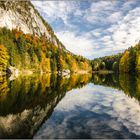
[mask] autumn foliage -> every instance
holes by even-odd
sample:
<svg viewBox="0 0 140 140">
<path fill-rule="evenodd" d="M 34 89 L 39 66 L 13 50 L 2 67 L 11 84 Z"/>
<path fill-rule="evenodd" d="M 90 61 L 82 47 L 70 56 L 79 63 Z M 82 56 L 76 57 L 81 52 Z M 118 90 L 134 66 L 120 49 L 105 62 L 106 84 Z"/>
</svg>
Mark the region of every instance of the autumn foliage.
<svg viewBox="0 0 140 140">
<path fill-rule="evenodd" d="M 3 45 L 0 45 L 0 70 L 5 70 L 5 69 L 8 64 L 9 56 L 7 51 L 7 47 L 6 49 Z"/>
<path fill-rule="evenodd" d="M 53 41 L 50 41 L 44 34 L 40 37 L 35 36 L 30 34 L 24 34 L 21 30 L 13 29 L 12 31 L 8 29 L 4 28 L 0 28 L 0 45 L 1 43 L 0 50 L 0 62 L 1 67 L 5 67 L 8 64 L 15 67 L 19 69 L 30 69 L 37 72 L 54 72 L 58 71 L 69 70 L 73 72 L 83 69 L 87 71 L 91 71 L 90 61 L 87 59 L 80 56 L 75 55 L 66 50 L 64 46 L 63 46 L 60 41 L 57 46 Z"/>
<path fill-rule="evenodd" d="M 91 65 L 92 63 L 92 70 L 94 71 L 98 71 L 103 70 L 101 69 L 113 71 L 117 73 L 122 73 L 139 74 L 140 72 L 140 42 L 134 46 L 129 48 L 125 51 L 123 52 L 125 53 L 119 53 L 115 55 L 107 56 L 99 58 L 97 58 L 93 60 L 92 59 Z M 104 62 L 104 67 L 103 65 Z"/>
</svg>

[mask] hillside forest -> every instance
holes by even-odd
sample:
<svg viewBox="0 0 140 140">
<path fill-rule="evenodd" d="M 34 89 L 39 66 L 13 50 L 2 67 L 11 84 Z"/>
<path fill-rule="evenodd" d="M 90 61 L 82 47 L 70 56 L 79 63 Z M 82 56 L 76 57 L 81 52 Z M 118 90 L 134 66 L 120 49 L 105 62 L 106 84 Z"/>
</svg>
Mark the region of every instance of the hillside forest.
<svg viewBox="0 0 140 140">
<path fill-rule="evenodd" d="M 92 70 L 95 71 L 104 71 L 102 70 L 114 71 L 116 73 L 127 73 L 136 74 L 140 73 L 140 41 L 139 43 L 132 47 L 132 46 L 126 50 L 125 49 L 124 53 L 119 53 L 115 55 L 108 56 L 97 58 L 93 60 L 92 59 L 91 65 L 92 63 Z"/>
<path fill-rule="evenodd" d="M 96 71 L 102 71 L 106 70 L 109 71 L 113 71 L 116 73 L 140 73 L 140 42 L 134 46 L 129 48 L 122 53 L 119 53 L 115 55 L 108 56 L 97 58 L 93 60 L 89 60 L 81 56 L 75 55 L 65 49 L 65 47 L 60 47 L 56 45 L 51 41 L 49 41 L 45 35 L 40 37 L 38 37 L 34 35 L 28 34 L 24 34 L 20 29 L 18 30 L 16 29 L 10 30 L 4 27 L 5 28 L 0 28 L 0 71 L 6 72 L 9 67 L 11 66 L 16 68 L 20 70 L 20 71 L 25 70 L 30 70 L 33 72 L 43 72 L 47 73 L 49 72 L 53 73 L 58 72 L 62 73 L 63 72 L 75 73 L 81 71 L 89 71 L 87 72 Z"/>
<path fill-rule="evenodd" d="M 0 71 L 6 71 L 8 67 L 12 66 L 20 70 L 20 71 L 25 70 L 30 70 L 34 72 L 57 72 L 68 71 L 72 73 L 82 70 L 87 71 L 91 71 L 91 68 L 90 61 L 84 57 L 75 55 L 66 50 L 65 48 L 54 45 L 54 43 L 48 39 L 45 35 L 40 37 L 38 37 L 34 35 L 28 34 L 24 34 L 20 29 L 18 30 L 16 29 L 10 30 L 4 27 L 5 28 L 0 28 Z"/>
</svg>

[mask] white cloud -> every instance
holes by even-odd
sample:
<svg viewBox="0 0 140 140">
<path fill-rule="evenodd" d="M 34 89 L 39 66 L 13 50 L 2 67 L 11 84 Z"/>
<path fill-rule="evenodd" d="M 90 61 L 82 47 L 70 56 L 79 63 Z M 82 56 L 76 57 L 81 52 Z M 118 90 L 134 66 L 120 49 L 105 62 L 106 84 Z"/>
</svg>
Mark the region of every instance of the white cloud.
<svg viewBox="0 0 140 140">
<path fill-rule="evenodd" d="M 106 29 L 103 29 L 99 28 L 97 32 L 96 29 L 92 31 L 92 35 L 94 35 L 102 45 L 97 45 L 104 49 L 100 50 L 104 53 L 101 54 L 106 54 L 106 52 L 108 52 L 110 53 L 111 51 L 116 52 L 121 51 L 128 48 L 129 47 L 136 44 L 140 39 L 140 7 L 137 7 L 132 10 L 128 11 L 129 12 L 125 15 L 123 15 L 123 11 L 115 12 L 110 14 L 106 20 L 106 22 L 110 22 L 110 27 Z M 123 7 L 127 6 L 128 9 L 128 4 L 130 7 L 130 4 L 134 4 L 134 2 L 130 2 L 128 3 L 123 5 Z M 102 35 L 103 33 L 109 35 Z M 92 22 L 97 22 L 96 20 Z M 104 46 L 105 48 L 101 47 Z M 95 16 L 94 14 L 95 18 L 97 15 Z M 102 23 L 104 20 L 103 18 L 103 20 Z M 95 14 L 97 14 L 96 12 Z M 111 7 L 110 8 L 111 10 Z"/>
<path fill-rule="evenodd" d="M 93 13 L 102 12 L 100 11 L 108 10 L 112 10 L 114 5 L 116 2 L 106 1 L 99 1 L 95 3 L 93 2 L 90 8 L 90 11 Z"/>
<path fill-rule="evenodd" d="M 80 35 L 77 35 L 73 32 L 65 31 L 61 32 L 57 32 L 56 34 L 60 41 L 65 45 L 66 49 L 67 49 L 75 54 L 80 55 L 81 55 L 90 59 L 97 57 L 101 57 L 99 56 L 104 55 L 108 52 L 112 52 L 112 41 L 108 40 L 110 39 L 110 36 L 106 36 L 101 39 L 102 41 L 102 46 L 100 45 L 99 44 L 98 40 L 92 38 L 91 35 L 92 34 L 93 36 L 94 32 L 93 34 L 94 31 L 92 31 L 84 35 L 82 33 L 81 37 Z M 95 33 L 98 34 L 99 37 L 99 33 L 97 32 Z M 106 47 L 104 46 L 109 45 Z"/>
<path fill-rule="evenodd" d="M 117 27 L 112 27 L 115 28 L 113 32 L 113 30 L 112 28 L 113 35 L 112 34 L 113 41 L 116 47 L 117 46 L 116 50 L 117 49 L 123 49 L 121 48 L 125 49 L 131 46 L 131 45 L 135 45 L 140 39 L 140 8 L 136 8 L 136 9 L 129 11 L 129 13 L 124 17 L 122 21 L 118 22 L 120 23 L 115 26 Z"/>
<path fill-rule="evenodd" d="M 110 15 L 107 19 L 110 23 L 114 23 L 120 21 L 123 17 L 122 18 L 122 13 L 120 12 L 114 12 L 114 13 Z"/>
<path fill-rule="evenodd" d="M 102 38 L 100 39 L 104 42 L 106 42 L 110 41 L 111 37 L 112 36 L 105 36 Z"/>
<path fill-rule="evenodd" d="M 114 6 L 115 6 L 117 2 L 116 1 L 110 2 L 112 1 L 100 1 L 95 3 L 93 2 L 89 9 L 86 10 L 86 12 L 84 16 L 85 20 L 87 20 L 87 22 L 94 23 L 101 23 L 102 25 L 102 22 L 108 22 L 106 19 L 112 12 L 109 11 L 114 11 Z"/>
<path fill-rule="evenodd" d="M 55 31 L 58 37 L 66 47 L 69 50 L 76 54 L 86 56 L 84 57 L 93 58 L 106 55 L 109 55 L 122 50 L 126 49 L 132 45 L 135 45 L 140 39 L 140 7 L 138 4 L 138 0 L 132 1 L 134 0 L 126 1 L 104 1 L 92 1 L 90 6 L 85 9 L 80 8 L 80 4 L 84 5 L 88 4 L 81 1 L 32 1 L 33 4 L 38 8 L 40 12 L 46 15 L 47 19 L 50 23 L 55 23 L 55 26 L 57 26 L 57 19 L 61 19 L 64 23 L 63 27 L 59 31 Z"/>
<path fill-rule="evenodd" d="M 122 8 L 124 11 L 127 10 L 129 11 L 132 7 L 132 5 L 137 4 L 138 1 L 139 3 L 139 0 L 129 0 L 125 1 L 125 2 L 122 6 Z"/>
<path fill-rule="evenodd" d="M 90 57 L 91 55 L 92 50 L 93 52 L 93 41 L 85 36 L 84 35 L 80 36 L 75 36 L 77 35 L 72 32 L 66 31 L 64 32 L 58 32 L 56 33 L 57 37 L 61 40 L 68 50 L 76 54 L 85 56 L 86 57 Z"/>
<path fill-rule="evenodd" d="M 61 18 L 66 25 L 67 23 L 67 21 L 69 17 L 69 14 L 75 11 L 77 11 L 77 14 L 79 14 L 81 13 L 76 10 L 77 8 L 78 10 L 78 3 L 73 1 L 70 2 L 66 1 L 32 1 L 33 4 L 38 8 L 40 12 L 45 13 L 48 18 L 53 21 L 57 19 L 57 18 Z"/>
<path fill-rule="evenodd" d="M 73 14 L 76 16 L 82 16 L 83 12 L 79 9 L 76 9 L 75 13 Z"/>
</svg>

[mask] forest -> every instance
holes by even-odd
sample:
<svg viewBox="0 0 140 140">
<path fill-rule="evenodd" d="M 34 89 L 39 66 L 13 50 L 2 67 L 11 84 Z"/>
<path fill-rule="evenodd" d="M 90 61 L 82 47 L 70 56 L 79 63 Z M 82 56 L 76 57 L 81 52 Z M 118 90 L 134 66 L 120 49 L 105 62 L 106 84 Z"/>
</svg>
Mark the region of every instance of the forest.
<svg viewBox="0 0 140 140">
<path fill-rule="evenodd" d="M 4 71 L 4 72 L 11 66 L 16 68 L 20 70 L 20 71 L 25 70 L 30 70 L 34 72 L 47 72 L 45 73 L 52 72 L 50 73 L 68 71 L 72 73 L 73 73 L 77 72 L 81 70 L 86 71 L 91 71 L 91 68 L 90 61 L 84 57 L 75 55 L 66 50 L 64 47 L 61 47 L 57 46 L 44 35 L 40 37 L 34 35 L 28 34 L 24 34 L 20 29 L 16 29 L 10 30 L 4 27 L 5 28 L 0 28 L 0 71 Z"/>
<path fill-rule="evenodd" d="M 125 49 L 124 53 L 119 53 L 115 55 L 108 56 L 97 58 L 93 60 L 92 59 L 91 65 L 92 63 L 92 70 L 95 71 L 102 71 L 104 70 L 113 71 L 117 73 L 127 73 L 136 74 L 140 73 L 140 42 L 134 46 L 132 46 L 126 50 Z"/>
<path fill-rule="evenodd" d="M 58 72 L 63 73 L 61 72 L 75 73 L 81 71 L 103 71 L 105 70 L 109 71 L 113 71 L 116 73 L 140 73 L 140 42 L 134 46 L 131 47 L 124 51 L 124 53 L 119 53 L 115 55 L 108 56 L 97 58 L 91 61 L 81 56 L 75 55 L 65 49 L 65 47 L 61 47 L 56 45 L 51 41 L 44 35 L 40 37 L 34 35 L 28 34 L 24 34 L 20 29 L 16 29 L 10 30 L 4 27 L 5 28 L 0 28 L 0 71 L 6 72 L 9 67 L 11 66 L 16 68 L 20 70 L 20 71 L 25 70 L 30 70 L 33 72 L 38 72 L 53 73 Z"/>
</svg>

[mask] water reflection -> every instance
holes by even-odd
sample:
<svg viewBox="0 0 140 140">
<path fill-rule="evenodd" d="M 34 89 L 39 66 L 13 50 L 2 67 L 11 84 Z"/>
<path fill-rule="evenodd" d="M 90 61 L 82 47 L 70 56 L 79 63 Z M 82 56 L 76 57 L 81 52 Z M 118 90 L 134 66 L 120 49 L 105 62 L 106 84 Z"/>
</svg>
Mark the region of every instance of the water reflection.
<svg viewBox="0 0 140 140">
<path fill-rule="evenodd" d="M 137 96 L 139 93 L 137 86 L 139 86 L 138 81 L 138 77 L 133 77 L 126 75 L 93 75 L 91 82 L 93 83 L 88 84 L 81 89 L 77 89 L 67 92 L 66 96 L 63 99 L 57 106 L 54 111 L 51 117 L 40 127 L 39 131 L 35 134 L 34 138 L 93 138 L 134 138 L 140 138 L 140 108 Z M 133 96 L 131 92 L 135 84 L 136 89 L 133 93 L 136 92 Z M 123 82 L 123 78 L 128 77 L 127 81 Z M 131 99 L 130 97 L 135 97 Z M 129 83 L 133 83 L 132 85 Z"/>
<path fill-rule="evenodd" d="M 104 75 L 94 74 L 92 79 L 92 82 L 96 85 L 101 85 L 114 88 L 120 90 L 121 90 L 130 97 L 133 98 L 134 98 L 139 101 L 140 101 L 140 75 L 136 75 L 122 74 L 117 75 L 115 74 L 110 74 Z"/>
<path fill-rule="evenodd" d="M 140 76 L 122 75 L 116 75 L 112 74 L 106 75 L 91 74 L 81 75 L 72 75 L 69 77 L 63 77 L 55 75 L 46 74 L 44 75 L 35 75 L 20 77 L 11 81 L 10 81 L 8 77 L 0 77 L 0 138 L 70 138 L 140 138 L 140 117 L 139 119 L 140 112 L 140 108 L 139 104 L 140 98 Z"/>
<path fill-rule="evenodd" d="M 50 75 L 49 74 L 45 75 L 34 75 L 26 77 L 20 77 L 12 81 L 9 81 L 7 77 L 0 77 L 0 138 L 31 138 L 38 129 L 39 127 L 43 122 L 45 120 L 50 117 L 51 113 L 52 115 L 53 110 L 60 100 L 64 97 L 66 92 L 74 88 L 80 88 L 89 82 L 91 78 L 91 75 L 73 75 L 68 78 L 66 77 L 62 77 L 54 75 Z"/>
</svg>

